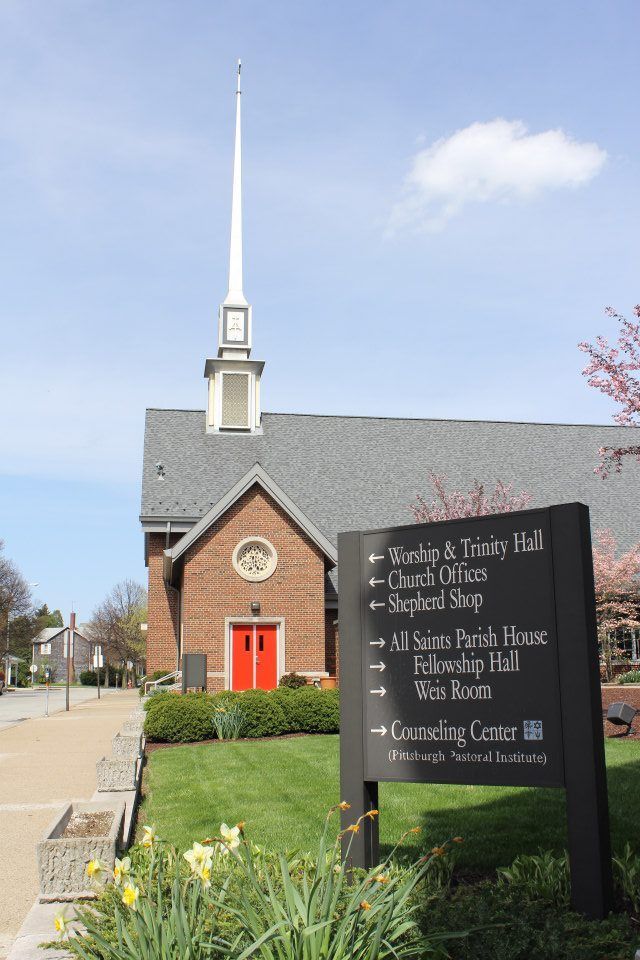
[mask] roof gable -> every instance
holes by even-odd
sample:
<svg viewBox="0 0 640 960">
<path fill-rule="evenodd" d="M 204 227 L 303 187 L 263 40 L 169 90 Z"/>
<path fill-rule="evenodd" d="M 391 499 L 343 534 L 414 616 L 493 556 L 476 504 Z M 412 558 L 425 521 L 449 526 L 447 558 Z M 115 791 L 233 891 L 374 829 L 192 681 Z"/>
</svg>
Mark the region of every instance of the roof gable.
<svg viewBox="0 0 640 960">
<path fill-rule="evenodd" d="M 173 547 L 164 551 L 163 573 L 165 581 L 172 582 L 175 562 L 183 556 L 190 546 L 194 543 L 249 490 L 256 485 L 262 488 L 287 514 L 321 551 L 332 567 L 337 563 L 337 550 L 318 528 L 303 512 L 268 474 L 258 462 L 236 483 L 226 493 Z"/>
</svg>

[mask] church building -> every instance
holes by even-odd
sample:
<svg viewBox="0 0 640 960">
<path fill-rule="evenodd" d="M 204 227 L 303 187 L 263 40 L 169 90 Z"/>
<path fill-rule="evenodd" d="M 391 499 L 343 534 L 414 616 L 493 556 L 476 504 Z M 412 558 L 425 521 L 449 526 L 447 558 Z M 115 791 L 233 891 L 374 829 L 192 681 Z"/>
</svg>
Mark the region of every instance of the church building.
<svg viewBox="0 0 640 960">
<path fill-rule="evenodd" d="M 430 474 L 446 475 L 454 488 L 468 490 L 476 479 L 492 485 L 499 479 L 533 495 L 532 507 L 579 500 L 590 506 L 593 528 L 612 528 L 622 549 L 640 540 L 640 486 L 637 465 L 626 465 L 622 473 L 603 480 L 593 473 L 600 447 L 628 444 L 629 427 L 289 414 L 262 412 L 261 383 L 265 362 L 252 357 L 253 313 L 243 293 L 240 71 L 238 67 L 228 292 L 219 309 L 217 356 L 204 361 L 206 410 L 149 409 L 146 416 L 141 514 L 148 578 L 147 672 L 179 670 L 182 652 L 207 653 L 208 689 L 274 688 L 283 674 L 295 671 L 314 679 L 335 676 L 338 670 L 338 604 L 337 533 L 343 531 L 412 523 L 411 505 L 419 494 L 428 495 Z"/>
</svg>

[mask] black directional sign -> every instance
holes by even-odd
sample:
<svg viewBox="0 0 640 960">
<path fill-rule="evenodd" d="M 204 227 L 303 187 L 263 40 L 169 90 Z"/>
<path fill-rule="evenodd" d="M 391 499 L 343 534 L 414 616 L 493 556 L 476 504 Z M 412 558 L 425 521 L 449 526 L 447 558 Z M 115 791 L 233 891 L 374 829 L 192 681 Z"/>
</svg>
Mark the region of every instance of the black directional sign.
<svg viewBox="0 0 640 960">
<path fill-rule="evenodd" d="M 349 833 L 349 856 L 356 866 L 371 866 L 378 860 L 378 819 L 362 815 L 378 808 L 378 781 L 565 787 L 566 793 L 573 908 L 593 918 L 605 916 L 611 905 L 611 864 L 589 513 L 583 504 L 569 504 L 538 510 L 338 535 L 341 716 L 341 799 L 351 805 L 343 814 L 344 827 L 360 816 L 358 833 Z"/>
<path fill-rule="evenodd" d="M 366 775 L 372 779 L 386 780 L 562 786 L 564 779 L 557 645 L 549 520 L 546 511 L 512 517 L 508 514 L 450 525 L 419 526 L 364 535 L 363 593 L 364 601 L 363 661 L 365 700 Z"/>
</svg>

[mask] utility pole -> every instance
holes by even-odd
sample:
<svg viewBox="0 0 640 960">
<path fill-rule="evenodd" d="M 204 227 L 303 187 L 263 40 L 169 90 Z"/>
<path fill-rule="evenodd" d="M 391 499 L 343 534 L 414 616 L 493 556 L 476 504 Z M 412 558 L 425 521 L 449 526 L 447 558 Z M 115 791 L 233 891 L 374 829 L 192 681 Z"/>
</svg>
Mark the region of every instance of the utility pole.
<svg viewBox="0 0 640 960">
<path fill-rule="evenodd" d="M 70 615 L 70 621 L 68 633 L 67 654 L 67 666 L 66 689 L 66 711 L 69 711 L 70 707 L 70 687 L 72 668 L 73 649 L 74 643 L 75 621 L 75 612 L 72 611 Z"/>
</svg>

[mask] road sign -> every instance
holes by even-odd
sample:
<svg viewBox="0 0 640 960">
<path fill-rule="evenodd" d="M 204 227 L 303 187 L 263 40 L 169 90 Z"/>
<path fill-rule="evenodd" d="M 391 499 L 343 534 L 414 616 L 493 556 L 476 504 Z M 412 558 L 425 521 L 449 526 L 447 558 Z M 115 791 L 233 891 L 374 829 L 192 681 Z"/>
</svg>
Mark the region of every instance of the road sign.
<svg viewBox="0 0 640 960">
<path fill-rule="evenodd" d="M 36 674 L 38 671 L 38 667 L 36 664 L 32 664 L 29 669 L 32 674 Z"/>
<path fill-rule="evenodd" d="M 353 803 L 344 822 L 377 806 L 378 781 L 566 787 L 574 906 L 593 917 L 607 914 L 611 893 L 609 835 L 588 509 L 579 503 L 547 509 L 339 535 L 340 598 L 339 603 L 341 694 L 341 799 Z M 351 848 L 355 864 L 370 866 L 377 859 L 377 823 L 369 818 Z"/>
</svg>

